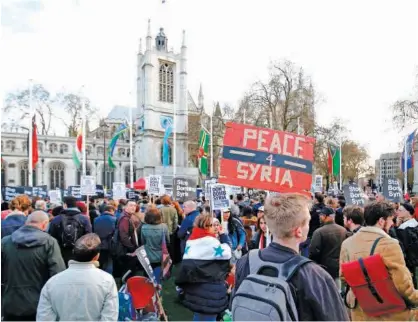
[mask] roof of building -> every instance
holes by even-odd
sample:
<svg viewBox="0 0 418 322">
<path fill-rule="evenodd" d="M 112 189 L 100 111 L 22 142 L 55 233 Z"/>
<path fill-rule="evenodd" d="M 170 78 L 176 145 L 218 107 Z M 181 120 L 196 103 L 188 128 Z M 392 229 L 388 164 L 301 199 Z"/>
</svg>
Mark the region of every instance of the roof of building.
<svg viewBox="0 0 418 322">
<path fill-rule="evenodd" d="M 123 121 L 127 119 L 129 119 L 129 112 L 130 107 L 118 105 L 115 105 L 109 113 L 106 118 L 108 120 L 118 120 Z"/>
</svg>

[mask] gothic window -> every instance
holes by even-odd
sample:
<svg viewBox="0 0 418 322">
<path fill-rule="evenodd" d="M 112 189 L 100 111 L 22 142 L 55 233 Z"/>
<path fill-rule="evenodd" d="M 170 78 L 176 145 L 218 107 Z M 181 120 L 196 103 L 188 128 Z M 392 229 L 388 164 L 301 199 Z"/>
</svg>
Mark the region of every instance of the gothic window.
<svg viewBox="0 0 418 322">
<path fill-rule="evenodd" d="M 174 83 L 174 76 L 173 65 L 171 64 L 165 63 L 161 63 L 159 71 L 159 100 L 165 102 L 173 103 Z"/>
<path fill-rule="evenodd" d="M 82 167 L 81 165 L 79 169 L 77 169 L 76 177 L 77 179 L 76 184 L 79 185 L 81 184 L 82 169 Z M 86 164 L 86 175 L 92 175 L 91 168 L 89 164 Z"/>
<path fill-rule="evenodd" d="M 89 155 L 92 153 L 92 147 L 89 145 L 87 145 L 86 148 L 86 154 Z"/>
<path fill-rule="evenodd" d="M 4 161 L 2 161 L 1 164 L 1 185 L 4 186 L 6 185 L 6 165 Z"/>
<path fill-rule="evenodd" d="M 54 143 L 50 144 L 50 145 L 49 149 L 51 153 L 56 153 L 58 151 L 58 147 L 57 144 Z M 53 186 L 52 189 L 54 188 Z"/>
<path fill-rule="evenodd" d="M 59 162 L 55 162 L 50 164 L 49 168 L 50 178 L 50 189 L 61 188 L 61 189 L 65 189 L 66 188 L 65 181 L 65 165 Z"/>
<path fill-rule="evenodd" d="M 105 188 L 106 186 L 109 190 L 110 189 L 113 187 L 114 177 L 115 173 L 113 168 L 110 168 L 107 164 L 106 166 L 104 174 L 102 168 L 102 179 L 103 179 L 103 174 L 105 176 L 104 180 L 103 180 L 102 181 Z"/>
<path fill-rule="evenodd" d="M 25 152 L 27 151 L 27 141 L 23 141 L 22 144 L 22 151 Z"/>
<path fill-rule="evenodd" d="M 125 149 L 123 148 L 119 148 L 118 151 L 118 155 L 119 157 L 124 156 L 125 156 Z"/>
<path fill-rule="evenodd" d="M 68 145 L 64 144 L 61 144 L 59 148 L 60 154 L 64 154 L 68 153 Z"/>
<path fill-rule="evenodd" d="M 100 146 L 98 147 L 97 148 L 97 154 L 99 155 L 103 155 L 104 151 L 104 148 Z"/>
<path fill-rule="evenodd" d="M 15 142 L 11 140 L 8 140 L 6 143 L 6 149 L 11 150 L 9 151 L 14 152 L 15 148 Z"/>
<path fill-rule="evenodd" d="M 39 142 L 38 143 L 38 148 L 39 152 L 43 153 L 43 144 Z"/>
<path fill-rule="evenodd" d="M 167 164 L 172 165 L 172 151 L 171 146 L 169 143 L 168 151 L 169 159 L 169 163 Z M 163 148 L 164 144 L 161 144 L 161 164 L 163 164 Z"/>
<path fill-rule="evenodd" d="M 20 177 L 20 185 L 23 186 L 29 186 L 29 179 L 28 181 L 29 174 L 28 161 L 24 161 L 19 164 Z M 36 166 L 33 170 L 33 185 L 34 187 L 37 183 L 36 172 Z"/>
<path fill-rule="evenodd" d="M 130 174 L 130 165 L 126 165 L 128 166 L 125 166 L 125 182 L 126 184 L 130 184 L 131 183 Z M 137 178 L 136 177 L 136 167 L 134 164 L 133 169 L 133 181 L 135 182 Z"/>
</svg>

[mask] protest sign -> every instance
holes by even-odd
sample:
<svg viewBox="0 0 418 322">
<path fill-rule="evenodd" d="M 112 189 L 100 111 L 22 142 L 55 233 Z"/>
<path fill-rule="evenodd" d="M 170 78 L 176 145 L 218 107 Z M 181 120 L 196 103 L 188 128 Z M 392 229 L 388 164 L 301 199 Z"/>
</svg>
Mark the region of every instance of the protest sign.
<svg viewBox="0 0 418 322">
<path fill-rule="evenodd" d="M 112 190 L 113 194 L 113 198 L 116 200 L 121 199 L 125 199 L 126 197 L 126 184 L 123 182 L 113 182 L 113 188 Z"/>
<path fill-rule="evenodd" d="M 81 179 L 81 195 L 90 195 L 88 196 L 96 195 L 96 190 L 95 177 L 93 176 L 82 176 Z"/>
<path fill-rule="evenodd" d="M 321 175 L 316 175 L 315 178 L 315 188 L 314 192 L 322 192 L 323 186 L 323 176 Z"/>
<path fill-rule="evenodd" d="M 359 186 L 355 183 L 351 183 L 347 185 L 344 185 L 343 189 L 344 195 L 346 202 L 347 205 L 356 205 L 363 206 L 364 204 L 363 192 Z"/>
<path fill-rule="evenodd" d="M 157 283 L 151 264 L 148 257 L 144 246 L 140 246 L 142 247 L 137 248 L 135 252 L 135 254 L 137 257 L 140 263 L 144 269 L 147 275 L 154 285 L 156 287 L 158 286 Z"/>
<path fill-rule="evenodd" d="M 211 194 L 211 203 L 212 211 L 215 210 L 220 210 L 220 209 L 229 207 L 229 199 L 226 192 L 226 187 L 223 185 L 219 184 L 215 184 L 210 186 Z"/>
<path fill-rule="evenodd" d="M 68 195 L 75 197 L 77 200 L 81 200 L 82 199 L 81 188 L 78 184 L 77 186 L 69 186 L 68 189 Z"/>
<path fill-rule="evenodd" d="M 314 138 L 299 135 L 292 133 L 257 127 L 250 125 L 227 122 L 223 143 L 223 149 L 220 168 L 220 173 L 218 182 L 238 186 L 281 192 L 300 192 L 309 191 L 312 181 L 313 156 Z"/>
<path fill-rule="evenodd" d="M 55 189 L 57 190 L 50 190 L 48 193 L 51 205 L 52 204 L 60 204 L 62 201 L 61 194 L 61 190 L 59 189 Z"/>
<path fill-rule="evenodd" d="M 25 193 L 25 188 L 20 186 L 16 187 L 6 186 L 4 188 L 4 200 L 6 201 L 10 201 L 14 199 L 17 196 Z"/>
<path fill-rule="evenodd" d="M 210 178 L 212 179 L 208 179 L 204 180 L 204 188 L 205 186 L 204 193 L 205 197 L 209 199 L 210 197 L 210 187 L 212 184 L 216 184 L 218 182 L 217 179 L 218 178 Z"/>
<path fill-rule="evenodd" d="M 403 200 L 403 195 L 402 188 L 400 184 L 398 179 L 394 178 L 385 178 L 383 184 L 383 196 L 388 200 L 392 202 L 402 202 Z"/>
<path fill-rule="evenodd" d="M 201 199 L 202 196 L 204 196 L 204 193 L 202 188 L 196 188 L 196 195 L 197 199 Z"/>
<path fill-rule="evenodd" d="M 196 199 L 196 181 L 195 179 L 185 178 L 175 177 L 173 180 L 173 198 L 178 201 L 185 201 L 192 200 Z"/>
<path fill-rule="evenodd" d="M 164 191 L 166 192 L 164 192 L 166 195 L 173 196 L 173 189 L 172 187 L 168 187 L 164 186 Z"/>
<path fill-rule="evenodd" d="M 99 198 L 104 198 L 105 196 L 105 190 L 103 185 L 95 185 L 95 196 L 97 196 Z"/>
<path fill-rule="evenodd" d="M 36 186 L 32 188 L 32 196 L 42 197 L 41 198 L 43 199 L 47 197 L 48 193 L 47 185 L 44 185 L 40 186 Z"/>
<path fill-rule="evenodd" d="M 162 182 L 162 177 L 159 175 L 153 175 L 149 176 L 149 181 L 148 190 L 149 194 L 156 195 L 160 195 L 162 188 L 161 190 Z"/>
</svg>

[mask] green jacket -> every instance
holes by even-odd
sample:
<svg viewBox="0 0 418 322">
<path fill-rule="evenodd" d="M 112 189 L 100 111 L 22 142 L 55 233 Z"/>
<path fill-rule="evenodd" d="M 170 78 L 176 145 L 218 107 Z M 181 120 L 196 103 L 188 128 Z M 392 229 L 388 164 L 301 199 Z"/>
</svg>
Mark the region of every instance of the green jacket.
<svg viewBox="0 0 418 322">
<path fill-rule="evenodd" d="M 40 294 L 43 287 L 50 277 L 66 269 L 57 241 L 47 233 L 35 227 L 26 225 L 20 228 L 10 235 L 5 237 L 1 241 L 1 266 L 2 270 L 1 274 L 2 286 L 2 302 L 3 314 L 7 314 L 20 316 L 36 314 Z"/>
<path fill-rule="evenodd" d="M 151 263 L 161 263 L 162 259 L 162 245 L 163 235 L 165 236 L 166 242 L 167 247 L 169 243 L 169 234 L 168 229 L 166 224 L 151 225 L 149 224 L 143 224 L 141 231 L 141 242 L 144 246 L 148 257 Z"/>
</svg>

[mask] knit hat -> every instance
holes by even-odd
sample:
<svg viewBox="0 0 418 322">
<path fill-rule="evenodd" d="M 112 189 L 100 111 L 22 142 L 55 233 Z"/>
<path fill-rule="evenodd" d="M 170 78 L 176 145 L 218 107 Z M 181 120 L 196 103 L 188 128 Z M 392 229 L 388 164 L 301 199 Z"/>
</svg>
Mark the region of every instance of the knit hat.
<svg viewBox="0 0 418 322">
<path fill-rule="evenodd" d="M 400 206 L 404 207 L 406 211 L 408 211 L 411 215 L 415 215 L 414 214 L 415 211 L 413 206 L 409 203 L 401 203 Z"/>
</svg>

